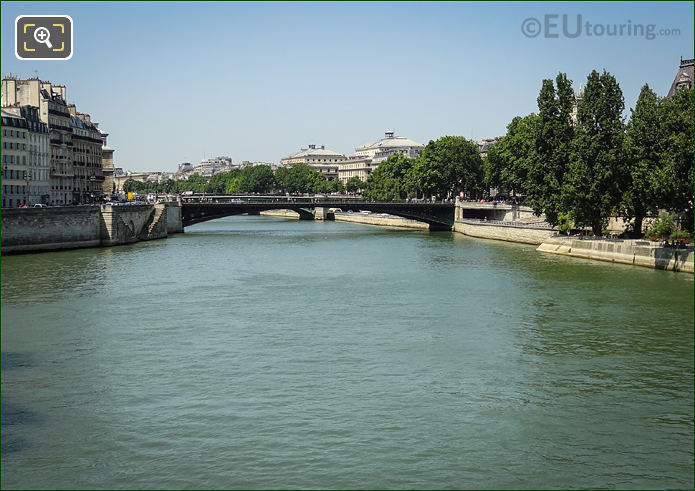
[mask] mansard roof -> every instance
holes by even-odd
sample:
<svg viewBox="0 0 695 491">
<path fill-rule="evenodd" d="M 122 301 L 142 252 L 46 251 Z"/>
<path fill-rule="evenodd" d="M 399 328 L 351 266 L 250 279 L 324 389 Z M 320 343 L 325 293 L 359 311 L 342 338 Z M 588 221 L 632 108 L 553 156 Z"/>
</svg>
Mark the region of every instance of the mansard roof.
<svg viewBox="0 0 695 491">
<path fill-rule="evenodd" d="M 685 59 L 681 58 L 679 69 L 668 93 L 667 97 L 671 97 L 675 94 L 676 88 L 685 87 L 692 89 L 694 86 L 694 59 Z"/>
</svg>

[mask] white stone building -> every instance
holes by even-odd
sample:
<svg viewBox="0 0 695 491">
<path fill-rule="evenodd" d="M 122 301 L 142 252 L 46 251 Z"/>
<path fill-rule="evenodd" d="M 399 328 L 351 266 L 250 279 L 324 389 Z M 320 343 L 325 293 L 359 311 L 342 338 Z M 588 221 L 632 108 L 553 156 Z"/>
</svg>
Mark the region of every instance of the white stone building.
<svg viewBox="0 0 695 491">
<path fill-rule="evenodd" d="M 426 146 L 411 139 L 400 136 L 394 136 L 394 131 L 387 131 L 384 138 L 361 146 L 355 149 L 355 156 L 352 156 L 340 163 L 338 173 L 341 180 L 345 185 L 351 177 L 357 177 L 365 182 L 373 170 L 382 162 L 392 155 L 397 154 L 401 154 L 414 160 Z"/>
<path fill-rule="evenodd" d="M 49 178 L 50 164 L 50 153 L 49 134 L 47 125 L 39 120 L 39 108 L 31 106 L 14 106 L 3 109 L 3 148 L 2 152 L 3 180 L 3 206 L 16 206 L 20 203 L 30 206 L 37 203 L 48 203 L 50 196 L 50 182 Z M 21 129 L 15 126 L 20 125 Z"/>
<path fill-rule="evenodd" d="M 307 148 L 303 148 L 296 153 L 281 159 L 282 166 L 290 166 L 299 163 L 303 163 L 312 167 L 326 177 L 327 180 L 332 180 L 338 178 L 339 164 L 347 159 L 344 155 L 326 148 L 322 145 L 319 149 L 315 144 L 310 144 Z"/>
<path fill-rule="evenodd" d="M 398 153 L 402 154 L 409 158 L 414 159 L 421 153 L 425 146 L 406 137 L 398 136 L 394 136 L 394 131 L 385 131 L 385 138 L 357 147 L 354 154 L 358 157 L 364 157 L 371 158 L 374 162 L 378 163 L 386 159 L 391 155 Z"/>
<path fill-rule="evenodd" d="M 28 159 L 28 129 L 26 120 L 3 110 L 1 115 L 2 121 L 2 207 L 17 207 L 28 203 L 28 169 L 27 165 Z"/>
<path fill-rule="evenodd" d="M 229 172 L 234 168 L 232 158 L 227 156 L 220 156 L 215 158 L 205 159 L 193 169 L 192 173 L 196 173 L 202 176 L 207 177 L 224 172 Z"/>
</svg>

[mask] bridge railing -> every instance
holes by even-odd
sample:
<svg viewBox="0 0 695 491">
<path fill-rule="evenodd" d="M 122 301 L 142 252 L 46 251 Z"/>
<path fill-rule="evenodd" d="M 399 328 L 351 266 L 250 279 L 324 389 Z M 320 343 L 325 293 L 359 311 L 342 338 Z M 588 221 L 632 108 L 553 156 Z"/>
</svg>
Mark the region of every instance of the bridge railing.
<svg viewBox="0 0 695 491">
<path fill-rule="evenodd" d="M 183 197 L 181 202 L 189 204 L 279 204 L 286 203 L 291 205 L 304 204 L 321 204 L 332 205 L 336 204 L 345 205 L 368 205 L 391 204 L 416 205 L 427 206 L 435 205 L 446 206 L 453 206 L 453 202 L 447 201 L 440 201 L 436 202 L 420 200 L 391 200 L 387 201 L 365 200 L 358 200 L 353 198 L 329 197 L 270 197 L 258 198 L 254 197 L 244 198 L 219 197 L 211 196 L 209 197 Z"/>
</svg>

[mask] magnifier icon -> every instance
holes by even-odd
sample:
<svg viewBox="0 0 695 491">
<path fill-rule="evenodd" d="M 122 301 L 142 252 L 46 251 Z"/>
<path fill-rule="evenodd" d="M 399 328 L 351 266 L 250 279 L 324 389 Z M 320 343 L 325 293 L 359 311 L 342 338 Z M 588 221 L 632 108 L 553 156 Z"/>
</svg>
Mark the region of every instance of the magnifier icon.
<svg viewBox="0 0 695 491">
<path fill-rule="evenodd" d="M 50 32 L 47 28 L 43 27 L 38 27 L 34 32 L 34 38 L 37 42 L 41 43 L 46 44 L 48 48 L 52 49 L 52 44 L 50 41 Z"/>
</svg>

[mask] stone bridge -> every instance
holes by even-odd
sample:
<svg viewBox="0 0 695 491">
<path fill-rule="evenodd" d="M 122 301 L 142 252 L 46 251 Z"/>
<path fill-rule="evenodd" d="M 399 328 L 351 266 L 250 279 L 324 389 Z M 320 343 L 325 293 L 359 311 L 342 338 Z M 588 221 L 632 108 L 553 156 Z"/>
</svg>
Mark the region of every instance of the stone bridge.
<svg viewBox="0 0 695 491">
<path fill-rule="evenodd" d="M 287 209 L 297 212 L 303 220 L 332 219 L 329 209 L 339 209 L 343 211 L 366 211 L 389 214 L 423 222 L 429 225 L 430 230 L 451 230 L 454 223 L 455 204 L 450 203 L 408 202 L 403 201 L 379 202 L 340 198 L 284 197 L 257 199 L 253 198 L 229 200 L 225 202 L 223 197 L 217 198 L 200 198 L 184 199 L 181 209 L 182 223 L 183 227 L 231 215 L 250 214 L 258 214 L 262 211 L 280 209 Z M 466 208 L 463 213 L 468 218 L 491 218 L 491 210 L 484 208 Z"/>
</svg>

